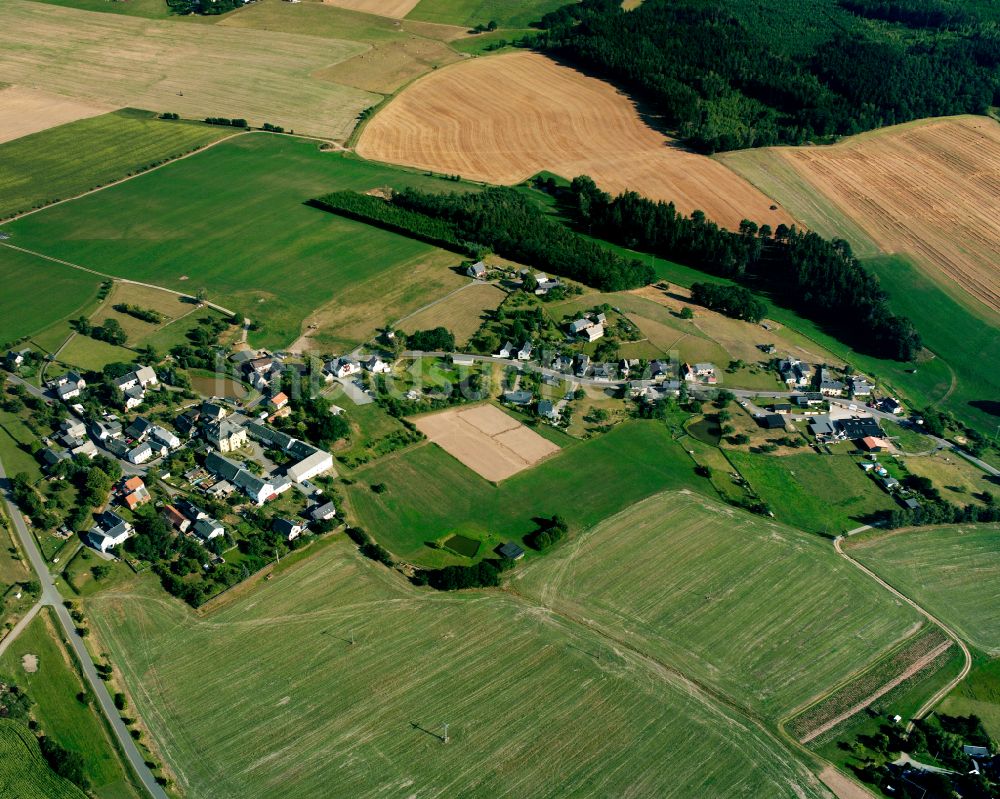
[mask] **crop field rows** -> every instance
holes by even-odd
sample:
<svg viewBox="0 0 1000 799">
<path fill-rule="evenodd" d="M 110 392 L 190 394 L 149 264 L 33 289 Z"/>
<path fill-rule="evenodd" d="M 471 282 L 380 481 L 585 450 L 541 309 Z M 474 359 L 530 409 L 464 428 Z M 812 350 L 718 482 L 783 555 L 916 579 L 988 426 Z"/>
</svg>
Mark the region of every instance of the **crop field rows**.
<svg viewBox="0 0 1000 799">
<path fill-rule="evenodd" d="M 138 709 L 187 792 L 208 799 L 225 796 L 266 797 L 279 790 L 289 799 L 313 796 L 335 779 L 339 791 L 358 797 L 420 795 L 481 797 L 615 795 L 628 791 L 666 797 L 742 795 L 811 798 L 829 794 L 774 737 L 716 705 L 694 687 L 641 656 L 619 650 L 594 633 L 502 594 L 447 595 L 419 593 L 340 543 L 328 548 L 244 598 L 200 620 L 177 602 L 164 599 L 151 580 L 137 583 L 133 592 L 96 596 L 89 605 L 101 639 L 122 671 Z"/>
</svg>

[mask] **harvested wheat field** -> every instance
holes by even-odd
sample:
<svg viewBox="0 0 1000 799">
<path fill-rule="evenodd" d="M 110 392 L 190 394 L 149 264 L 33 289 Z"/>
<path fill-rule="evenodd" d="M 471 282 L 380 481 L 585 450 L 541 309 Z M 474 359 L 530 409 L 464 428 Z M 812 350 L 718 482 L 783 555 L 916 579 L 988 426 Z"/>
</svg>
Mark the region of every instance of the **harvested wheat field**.
<svg viewBox="0 0 1000 799">
<path fill-rule="evenodd" d="M 736 227 L 743 217 L 774 225 L 793 221 L 782 209 L 770 210 L 773 201 L 751 184 L 712 159 L 686 151 L 679 144 L 651 129 L 642 121 L 631 101 L 611 86 L 534 53 L 520 52 L 471 60 L 422 77 L 387 106 L 366 126 L 356 150 L 364 157 L 495 183 L 515 184 L 545 169 L 569 178 L 586 173 L 611 192 L 632 189 L 655 199 L 672 201 L 684 212 L 700 209 L 723 226 Z"/>
<path fill-rule="evenodd" d="M 114 106 L 97 102 L 83 101 L 60 95 L 20 86 L 0 88 L 0 143 L 81 119 L 97 116 L 114 110 Z"/>
<path fill-rule="evenodd" d="M 812 190 L 826 197 L 864 231 L 885 252 L 910 254 L 923 269 L 935 276 L 961 288 L 996 311 L 1000 311 L 1000 124 L 985 117 L 965 116 L 916 122 L 857 136 L 831 146 L 799 148 L 772 148 L 766 151 L 780 164 L 790 164 Z"/>
<path fill-rule="evenodd" d="M 20 0 L 4 0 L 0 5 L 0 74 L 11 83 L 99 103 L 174 112 L 186 117 L 220 116 L 245 118 L 255 126 L 267 121 L 300 132 L 345 139 L 354 127 L 359 113 L 379 100 L 381 96 L 313 77 L 313 73 L 365 51 L 367 46 L 357 42 L 259 30 L 245 30 L 206 24 L 180 24 L 176 21 L 142 19 L 116 14 L 98 13 Z"/>
<path fill-rule="evenodd" d="M 498 482 L 534 465 L 544 458 L 558 451 L 559 447 L 536 433 L 492 405 L 482 405 L 471 408 L 450 410 L 414 419 L 418 429 L 432 441 L 469 468 L 487 480 Z"/>
<path fill-rule="evenodd" d="M 420 0 L 322 0 L 325 4 L 360 12 L 401 19 L 407 15 L 417 4 Z"/>
</svg>

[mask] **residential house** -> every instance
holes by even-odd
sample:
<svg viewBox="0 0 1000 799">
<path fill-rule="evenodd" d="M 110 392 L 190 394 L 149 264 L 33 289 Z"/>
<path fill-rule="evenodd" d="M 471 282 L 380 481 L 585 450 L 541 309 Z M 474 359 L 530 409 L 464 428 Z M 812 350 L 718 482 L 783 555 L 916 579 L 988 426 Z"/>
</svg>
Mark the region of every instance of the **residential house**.
<svg viewBox="0 0 1000 799">
<path fill-rule="evenodd" d="M 201 406 L 199 412 L 199 419 L 204 424 L 215 422 L 225 418 L 229 413 L 228 409 L 221 405 L 216 403 L 206 401 Z"/>
<path fill-rule="evenodd" d="M 789 403 L 771 403 L 770 409 L 773 413 L 778 414 L 786 414 L 790 413 L 792 409 L 792 405 Z"/>
<path fill-rule="evenodd" d="M 871 436 L 866 436 L 860 440 L 859 445 L 861 449 L 871 452 L 880 452 L 887 448 L 886 442 L 882 439 Z"/>
<path fill-rule="evenodd" d="M 538 403 L 537 409 L 539 416 L 540 416 L 551 421 L 558 421 L 559 415 L 555 408 L 554 404 L 549 400 L 540 400 Z"/>
<path fill-rule="evenodd" d="M 533 346 L 531 341 L 526 341 L 520 350 L 518 351 L 517 356 L 518 360 L 523 361 L 529 361 L 531 358 Z"/>
<path fill-rule="evenodd" d="M 227 453 L 245 446 L 248 440 L 248 433 L 246 428 L 237 418 L 227 418 L 210 425 L 205 430 L 205 439 L 220 452 Z"/>
<path fill-rule="evenodd" d="M 191 529 L 195 535 L 204 543 L 215 538 L 222 536 L 225 532 L 223 526 L 216 520 L 210 517 L 206 517 L 195 522 Z"/>
<path fill-rule="evenodd" d="M 123 392 L 124 400 L 124 410 L 130 410 L 139 406 L 145 401 L 146 393 L 141 386 L 135 385 Z"/>
<path fill-rule="evenodd" d="M 336 516 L 336 510 L 333 502 L 328 502 L 321 504 L 317 504 L 309 509 L 309 517 L 315 521 L 320 521 L 332 519 Z"/>
<path fill-rule="evenodd" d="M 510 358 L 514 350 L 514 344 L 508 340 L 499 351 L 496 357 L 503 358 Z"/>
<path fill-rule="evenodd" d="M 247 378 L 247 382 L 256 390 L 263 393 L 265 391 L 270 388 L 270 382 L 267 377 L 257 372 L 251 371 Z"/>
<path fill-rule="evenodd" d="M 82 421 L 71 418 L 67 418 L 62 421 L 60 425 L 60 429 L 70 436 L 82 439 L 86 434 L 86 425 Z"/>
<path fill-rule="evenodd" d="M 161 517 L 167 523 L 180 532 L 184 532 L 191 526 L 191 521 L 173 505 L 166 505 L 161 512 Z"/>
<path fill-rule="evenodd" d="M 483 261 L 478 261 L 467 268 L 466 272 L 468 276 L 474 279 L 485 279 L 488 271 L 486 266 Z"/>
<path fill-rule="evenodd" d="M 703 362 L 692 365 L 686 363 L 682 365 L 681 372 L 682 377 L 685 381 L 692 382 L 700 382 L 708 384 L 716 384 L 718 379 L 716 366 L 712 363 L 707 362 Z"/>
<path fill-rule="evenodd" d="M 372 355 L 365 363 L 365 368 L 370 372 L 374 374 L 383 374 L 391 372 L 391 366 L 376 355 Z"/>
<path fill-rule="evenodd" d="M 151 443 L 145 442 L 131 449 L 126 455 L 126 459 L 131 463 L 135 465 L 139 465 L 147 462 L 152 459 L 155 455 L 160 454 Z"/>
<path fill-rule="evenodd" d="M 86 440 L 88 441 L 83 441 L 77 445 L 72 447 L 70 451 L 73 457 L 82 456 L 92 459 L 96 457 L 98 453 L 97 448 L 92 441 Z"/>
<path fill-rule="evenodd" d="M 787 385 L 792 386 L 801 387 L 808 386 L 812 381 L 813 371 L 810 365 L 797 360 L 786 359 L 780 363 L 779 370 L 782 379 Z"/>
<path fill-rule="evenodd" d="M 258 477 L 245 469 L 240 465 L 212 451 L 207 457 L 205 463 L 205 468 L 217 477 L 227 480 L 244 493 L 259 506 L 291 487 L 290 480 L 279 481 L 273 478 L 264 478 Z"/>
<path fill-rule="evenodd" d="M 851 397 L 865 397 L 870 396 L 874 387 L 865 377 L 855 377 L 851 379 Z"/>
<path fill-rule="evenodd" d="M 125 392 L 137 386 L 143 389 L 149 386 L 158 384 L 158 379 L 155 372 L 151 367 L 144 366 L 115 380 L 114 383 L 121 391 Z"/>
<path fill-rule="evenodd" d="M 573 356 L 566 354 L 562 354 L 555 358 L 552 363 L 552 368 L 553 368 L 563 373 L 571 373 L 573 370 Z"/>
<path fill-rule="evenodd" d="M 287 541 L 291 541 L 298 537 L 304 530 L 304 526 L 293 520 L 282 518 L 275 518 L 272 523 L 272 530 L 276 532 L 283 537 Z"/>
<path fill-rule="evenodd" d="M 128 446 L 124 440 L 119 438 L 110 438 L 103 442 L 103 446 L 114 456 L 120 458 L 124 458 L 129 450 Z"/>
<path fill-rule="evenodd" d="M 30 351 L 29 349 L 23 349 L 18 351 L 10 350 L 5 354 L 5 364 L 8 369 L 15 372 L 20 366 L 24 364 L 26 357 Z"/>
<path fill-rule="evenodd" d="M 830 396 L 842 396 L 846 387 L 843 381 L 839 380 L 835 372 L 823 366 L 820 373 L 820 382 L 819 387 L 821 395 Z"/>
<path fill-rule="evenodd" d="M 82 389 L 78 383 L 70 381 L 59 385 L 55 389 L 56 396 L 63 401 L 67 401 L 76 398 L 82 393 Z M 85 381 L 81 379 L 79 382 L 85 385 Z"/>
<path fill-rule="evenodd" d="M 784 428 L 785 424 L 785 420 L 782 415 L 775 413 L 770 413 L 755 418 L 759 426 L 765 429 L 777 429 Z"/>
<path fill-rule="evenodd" d="M 270 397 L 269 402 L 268 400 L 270 406 L 275 410 L 279 410 L 285 407 L 290 402 L 287 396 L 284 392 L 280 392 Z"/>
<path fill-rule="evenodd" d="M 193 436 L 197 428 L 197 425 L 200 418 L 200 410 L 197 408 L 190 408 L 175 418 L 173 425 L 180 435 L 189 438 Z"/>
<path fill-rule="evenodd" d="M 589 356 L 584 354 L 579 354 L 576 359 L 576 377 L 586 377 L 590 369 L 591 360 Z"/>
<path fill-rule="evenodd" d="M 271 370 L 274 364 L 274 359 L 269 356 L 264 356 L 251 359 L 245 363 L 244 369 L 248 374 L 252 372 L 262 375 L 268 374 Z"/>
<path fill-rule="evenodd" d="M 63 386 L 73 386 L 80 391 L 86 388 L 87 383 L 78 373 L 70 371 L 46 383 L 47 387 L 53 390 Z"/>
<path fill-rule="evenodd" d="M 102 552 L 106 552 L 124 543 L 133 533 L 132 525 L 111 511 L 105 511 L 98 516 L 96 524 L 86 534 L 87 543 L 94 548 Z"/>
<path fill-rule="evenodd" d="M 896 478 L 890 477 L 883 477 L 880 481 L 885 490 L 890 493 L 900 487 L 900 483 Z"/>
<path fill-rule="evenodd" d="M 670 361 L 654 360 L 649 363 L 649 378 L 655 381 L 661 381 L 666 379 L 669 375 L 670 369 Z"/>
<path fill-rule="evenodd" d="M 102 442 L 106 442 L 111 439 L 120 437 L 122 434 L 122 426 L 120 422 L 116 420 L 108 420 L 101 422 L 95 422 L 91 424 L 90 429 L 91 435 Z"/>
<path fill-rule="evenodd" d="M 809 424 L 810 431 L 817 439 L 824 440 L 834 440 L 843 437 L 843 433 L 837 427 L 828 414 L 816 416 Z"/>
<path fill-rule="evenodd" d="M 57 451 L 51 448 L 46 448 L 41 451 L 40 456 L 43 463 L 47 471 L 50 471 L 62 461 L 70 460 L 72 456 L 68 451 L 62 450 Z"/>
<path fill-rule="evenodd" d="M 150 436 L 154 442 L 158 443 L 171 450 L 178 449 L 181 445 L 181 441 L 174 433 L 161 426 L 156 425 L 150 430 Z"/>
<path fill-rule="evenodd" d="M 846 438 L 854 440 L 859 440 L 868 437 L 883 438 L 884 434 L 877 421 L 871 417 L 853 417 L 849 419 L 841 419 L 836 421 L 836 425 L 843 433 Z"/>
<path fill-rule="evenodd" d="M 533 400 L 533 396 L 531 392 L 523 390 L 517 390 L 513 391 L 508 391 L 503 394 L 503 400 L 506 402 L 514 405 L 523 406 L 529 405 Z"/>
<path fill-rule="evenodd" d="M 180 499 L 175 502 L 174 506 L 191 521 L 193 522 L 203 518 L 207 518 L 207 514 L 187 499 Z"/>
<path fill-rule="evenodd" d="M 615 379 L 616 375 L 614 365 L 607 363 L 598 363 L 593 366 L 591 377 L 595 380 L 605 382 L 610 382 Z"/>
<path fill-rule="evenodd" d="M 152 422 L 140 416 L 135 419 L 124 432 L 127 437 L 139 442 L 145 441 L 152 431 L 155 426 Z"/>
<path fill-rule="evenodd" d="M 361 366 L 359 362 L 351 358 L 345 357 L 341 357 L 328 362 L 325 368 L 329 373 L 333 374 L 336 378 L 343 379 L 355 374 L 361 373 Z"/>
<path fill-rule="evenodd" d="M 889 397 L 884 397 L 878 404 L 878 408 L 883 412 L 897 415 L 902 413 L 902 405 L 895 398 Z"/>
<path fill-rule="evenodd" d="M 122 501 L 130 510 L 134 510 L 141 505 L 149 502 L 152 498 L 141 477 L 137 476 L 133 476 L 124 481 L 120 489 L 121 493 Z"/>
<path fill-rule="evenodd" d="M 569 327 L 569 331 L 572 335 L 577 336 L 581 335 L 585 330 L 594 325 L 593 321 L 586 317 L 582 317 L 570 323 Z"/>
</svg>

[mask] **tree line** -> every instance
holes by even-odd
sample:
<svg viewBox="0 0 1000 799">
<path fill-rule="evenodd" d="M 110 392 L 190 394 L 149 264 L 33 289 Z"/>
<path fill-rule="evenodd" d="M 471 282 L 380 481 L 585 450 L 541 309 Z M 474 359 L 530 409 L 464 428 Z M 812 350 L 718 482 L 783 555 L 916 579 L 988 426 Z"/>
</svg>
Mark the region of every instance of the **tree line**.
<svg viewBox="0 0 1000 799">
<path fill-rule="evenodd" d="M 1000 39 L 996 32 L 996 10 L 954 10 L 938 0 L 830 0 L 823 16 L 801 13 L 791 3 L 779 19 L 742 0 L 647 0 L 634 10 L 624 11 L 619 0 L 582 0 L 545 15 L 539 24 L 546 29 L 526 42 L 615 83 L 652 105 L 652 112 L 693 147 L 704 152 L 820 140 L 929 116 L 985 112 L 1000 93 Z M 867 23 L 863 16 L 897 23 L 899 29 Z"/>
<path fill-rule="evenodd" d="M 672 203 L 656 202 L 629 191 L 614 197 L 598 188 L 592 179 L 583 175 L 572 180 L 566 200 L 571 221 L 580 229 L 623 246 L 640 249 L 712 274 L 768 291 L 782 304 L 815 321 L 829 326 L 844 340 L 863 352 L 900 360 L 911 360 L 921 348 L 921 338 L 909 319 L 894 315 L 876 276 L 859 263 L 846 240 L 826 240 L 816 234 L 781 225 L 774 229 L 744 219 L 737 233 L 721 228 L 698 211 L 684 217 Z M 765 308 L 748 295 L 705 288 L 698 289 L 704 299 L 731 305 L 753 322 L 761 319 Z"/>
</svg>

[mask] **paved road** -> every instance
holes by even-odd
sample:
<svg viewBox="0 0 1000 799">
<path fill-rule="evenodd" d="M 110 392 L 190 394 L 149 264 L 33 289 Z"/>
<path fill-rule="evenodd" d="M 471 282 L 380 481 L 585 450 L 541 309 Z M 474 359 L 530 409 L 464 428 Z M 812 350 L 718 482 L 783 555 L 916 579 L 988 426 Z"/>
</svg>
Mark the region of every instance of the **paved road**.
<svg viewBox="0 0 1000 799">
<path fill-rule="evenodd" d="M 121 719 L 104 682 L 98 675 L 91 657 L 80 637 L 75 633 L 75 625 L 63 604 L 63 600 L 39 548 L 24 522 L 22 514 L 7 495 L 9 486 L 3 466 L 0 462 L 0 480 L 11 519 L 41 586 L 40 605 L 52 607 L 78 659 L 84 676 L 90 684 L 98 702 L 134 771 L 139 777 L 149 794 L 156 799 L 167 799 L 167 795 L 157 783 Z"/>
</svg>

